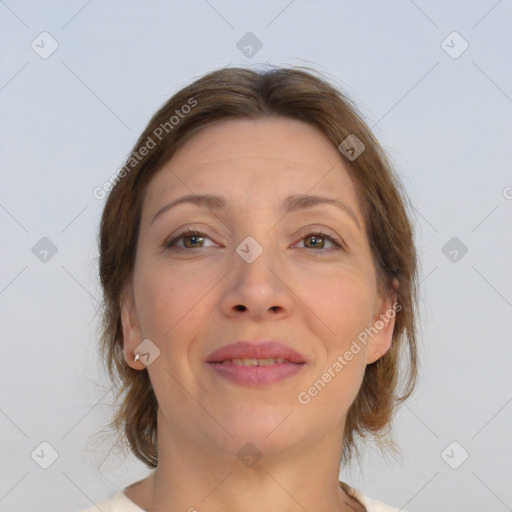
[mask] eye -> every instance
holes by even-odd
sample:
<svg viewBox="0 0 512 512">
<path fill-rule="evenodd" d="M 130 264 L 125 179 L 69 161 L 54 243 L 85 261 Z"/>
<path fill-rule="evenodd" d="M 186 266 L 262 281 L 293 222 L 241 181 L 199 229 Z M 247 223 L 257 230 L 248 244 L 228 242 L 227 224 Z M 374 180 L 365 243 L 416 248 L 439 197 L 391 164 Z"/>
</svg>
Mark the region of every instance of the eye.
<svg viewBox="0 0 512 512">
<path fill-rule="evenodd" d="M 343 249 L 343 245 L 340 240 L 335 237 L 325 233 L 321 231 L 316 231 L 314 232 L 309 232 L 300 235 L 303 237 L 301 241 L 308 241 L 309 246 L 305 245 L 305 249 L 325 249 L 325 239 L 334 246 L 334 250 L 339 250 Z M 333 249 L 333 247 L 330 248 Z"/>
<path fill-rule="evenodd" d="M 195 229 L 186 228 L 187 229 L 178 234 L 165 242 L 164 245 L 166 248 L 178 251 L 185 251 L 189 249 L 203 248 L 205 246 L 199 244 L 203 244 L 206 239 L 211 240 L 205 234 Z M 183 246 L 176 245 L 183 240 Z"/>
<path fill-rule="evenodd" d="M 193 249 L 198 249 L 205 248 L 204 242 L 211 239 L 201 232 L 196 229 L 188 228 L 168 240 L 163 244 L 165 248 L 177 251 L 185 251 Z M 301 242 L 308 241 L 303 248 L 308 249 L 320 249 L 343 250 L 343 243 L 335 237 L 321 231 L 311 232 L 307 231 L 300 235 L 302 237 Z M 325 246 L 326 241 L 331 244 L 330 248 Z M 181 246 L 177 244 L 183 242 Z"/>
</svg>

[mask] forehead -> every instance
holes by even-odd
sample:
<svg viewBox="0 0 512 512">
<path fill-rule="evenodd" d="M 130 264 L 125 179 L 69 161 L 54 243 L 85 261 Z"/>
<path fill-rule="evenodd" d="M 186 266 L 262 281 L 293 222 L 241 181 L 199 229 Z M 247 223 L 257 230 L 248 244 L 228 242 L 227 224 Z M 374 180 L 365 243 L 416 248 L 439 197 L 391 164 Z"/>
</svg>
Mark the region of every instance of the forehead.
<svg viewBox="0 0 512 512">
<path fill-rule="evenodd" d="M 174 166 L 187 167 L 199 166 L 214 160 L 219 161 L 236 158 L 249 158 L 253 155 L 258 157 L 265 156 L 286 159 L 294 162 L 319 166 L 333 160 L 341 158 L 336 148 L 319 129 L 309 124 L 290 118 L 279 117 L 254 120 L 244 119 L 230 119 L 216 122 L 202 129 L 173 154 L 172 161 Z"/>
<path fill-rule="evenodd" d="M 281 117 L 254 120 L 240 119 L 223 120 L 207 126 L 191 137 L 173 156 L 153 178 L 148 188 L 146 200 L 157 207 L 160 203 L 183 193 L 214 192 L 241 197 L 245 201 L 263 201 L 267 198 L 283 197 L 290 194 L 326 193 L 347 199 L 357 210 L 357 196 L 345 163 L 337 148 L 319 129 L 302 121 Z"/>
</svg>

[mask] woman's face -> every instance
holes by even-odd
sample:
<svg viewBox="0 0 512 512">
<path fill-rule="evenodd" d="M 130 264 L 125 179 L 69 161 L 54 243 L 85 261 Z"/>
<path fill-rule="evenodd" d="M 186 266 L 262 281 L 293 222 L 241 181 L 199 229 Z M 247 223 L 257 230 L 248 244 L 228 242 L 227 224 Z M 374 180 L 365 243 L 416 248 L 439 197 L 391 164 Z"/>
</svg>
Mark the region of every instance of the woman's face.
<svg viewBox="0 0 512 512">
<path fill-rule="evenodd" d="M 142 371 L 146 365 L 159 405 L 159 437 L 187 441 L 230 457 L 250 441 L 263 455 L 312 446 L 326 436 L 341 440 L 347 411 L 360 388 L 366 365 L 381 357 L 389 348 L 393 329 L 392 302 L 379 299 L 374 266 L 356 193 L 340 153 L 321 132 L 306 123 L 285 118 L 257 120 L 226 120 L 204 128 L 183 145 L 151 181 L 144 199 L 134 272 L 122 305 L 125 357 L 129 365 Z M 263 340 L 273 340 L 300 354 L 294 362 L 260 361 L 271 356 L 273 352 L 254 352 L 245 363 L 271 366 L 243 366 L 239 360 L 244 353 L 232 353 L 228 363 L 213 362 L 212 352 L 241 340 L 253 347 Z M 170 208 L 169 204 L 189 194 L 219 196 L 219 201 L 207 203 L 182 202 Z M 385 326 L 372 336 L 367 334 L 377 321 Z M 150 353 L 134 363 L 133 352 Z M 187 229 L 201 234 L 179 237 Z M 329 202 L 309 197 L 328 198 Z"/>
</svg>

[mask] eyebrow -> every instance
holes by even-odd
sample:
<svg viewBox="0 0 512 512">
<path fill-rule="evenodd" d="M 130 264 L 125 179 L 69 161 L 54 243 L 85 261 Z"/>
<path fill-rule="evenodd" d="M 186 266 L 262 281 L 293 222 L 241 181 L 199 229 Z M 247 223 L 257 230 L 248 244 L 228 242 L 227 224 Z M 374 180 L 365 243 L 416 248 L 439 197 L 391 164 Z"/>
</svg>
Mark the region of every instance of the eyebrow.
<svg viewBox="0 0 512 512">
<path fill-rule="evenodd" d="M 294 212 L 322 204 L 334 205 L 350 216 L 360 230 L 361 226 L 352 208 L 344 202 L 338 199 L 313 195 L 301 195 L 297 194 L 286 197 L 283 203 L 283 209 L 284 213 Z M 162 214 L 179 205 L 185 203 L 193 204 L 199 207 L 204 207 L 216 211 L 225 210 L 227 206 L 227 202 L 224 197 L 210 194 L 189 194 L 176 199 L 170 202 L 157 211 L 152 220 L 151 225 Z"/>
</svg>

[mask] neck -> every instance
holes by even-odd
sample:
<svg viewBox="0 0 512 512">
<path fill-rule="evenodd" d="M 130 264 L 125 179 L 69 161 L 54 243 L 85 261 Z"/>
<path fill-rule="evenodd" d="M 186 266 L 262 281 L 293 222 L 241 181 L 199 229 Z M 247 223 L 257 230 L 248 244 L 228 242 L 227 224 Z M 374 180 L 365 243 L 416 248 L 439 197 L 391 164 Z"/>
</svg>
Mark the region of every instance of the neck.
<svg viewBox="0 0 512 512">
<path fill-rule="evenodd" d="M 206 443 L 202 444 L 184 435 L 178 435 L 159 422 L 158 452 L 160 461 L 156 470 L 141 483 L 127 490 L 125 494 L 140 507 L 149 512 L 195 511 L 222 512 L 228 510 L 232 512 L 260 512 L 265 509 L 287 512 L 300 512 L 318 510 L 329 512 L 341 512 L 359 510 L 357 501 L 353 500 L 339 485 L 338 477 L 340 466 L 342 444 L 339 429 L 333 430 L 330 435 L 291 446 L 284 450 L 268 450 L 268 445 L 260 452 L 247 447 L 230 452 L 231 448 L 213 449 Z M 258 455 L 260 459 L 252 466 Z"/>
</svg>

